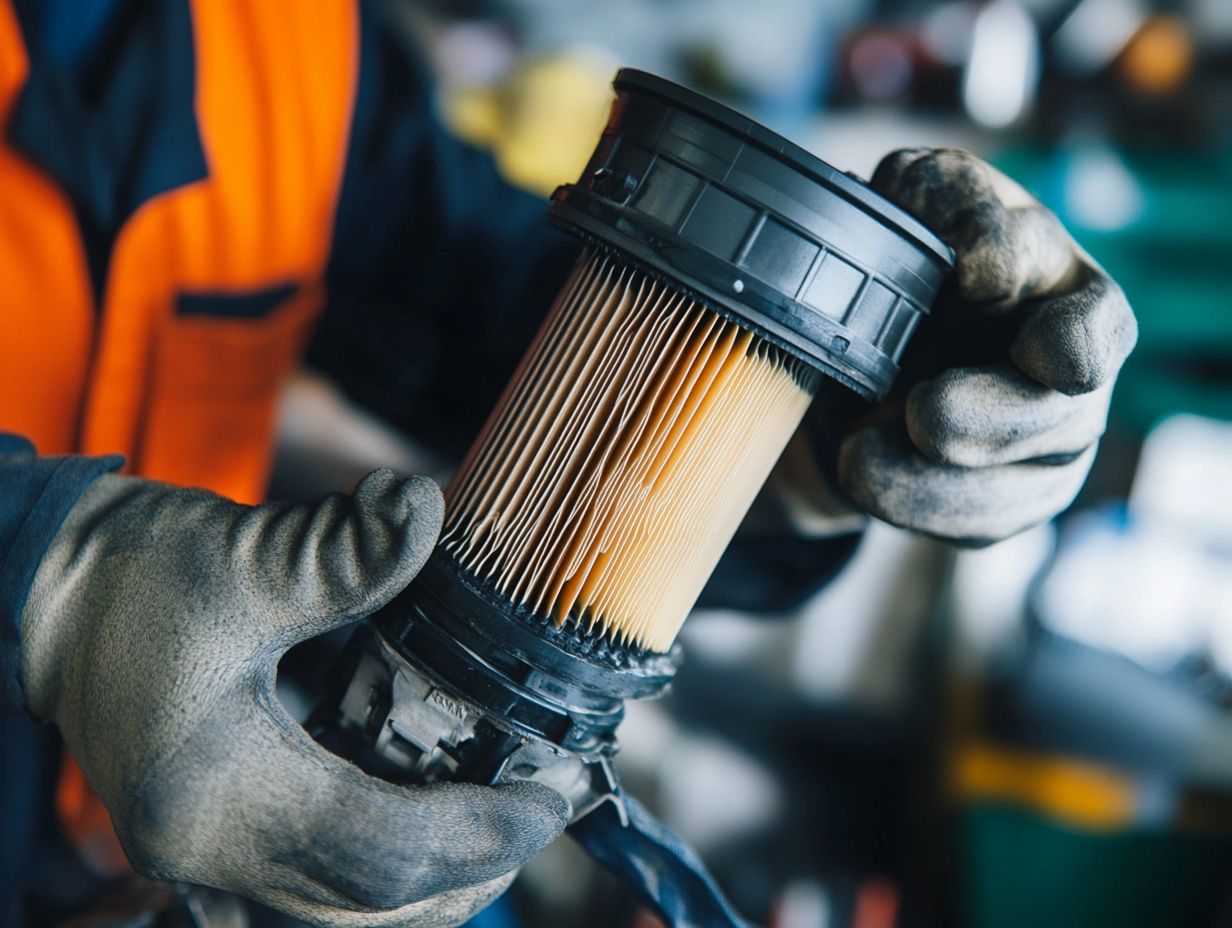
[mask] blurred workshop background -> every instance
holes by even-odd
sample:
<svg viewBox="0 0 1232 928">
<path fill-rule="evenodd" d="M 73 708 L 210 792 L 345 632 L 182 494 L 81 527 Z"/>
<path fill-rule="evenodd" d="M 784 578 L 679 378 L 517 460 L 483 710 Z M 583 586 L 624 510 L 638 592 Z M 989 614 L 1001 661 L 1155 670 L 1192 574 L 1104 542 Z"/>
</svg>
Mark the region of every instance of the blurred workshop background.
<svg viewBox="0 0 1232 928">
<path fill-rule="evenodd" d="M 840 167 L 867 176 L 885 151 L 905 145 L 960 146 L 983 155 L 1034 191 L 1123 285 L 1140 320 L 1141 341 L 1118 383 L 1109 430 L 1088 487 L 1058 522 L 980 551 L 961 551 L 873 524 L 850 567 L 801 612 L 770 621 L 732 613 L 695 615 L 682 635 L 687 661 L 668 700 L 631 707 L 618 766 L 630 787 L 695 844 L 741 909 L 772 928 L 1232 926 L 1232 4 L 1226 0 L 955 0 L 619 0 L 477 0 L 403 3 L 399 13 L 439 76 L 442 111 L 458 133 L 492 150 L 510 180 L 544 194 L 580 172 L 607 111 L 612 73 L 622 64 L 645 68 L 724 99 Z M 276 496 L 340 486 L 375 463 L 442 474 L 448 463 L 426 460 L 410 441 L 350 407 L 308 371 L 286 395 Z M 653 924 L 565 840 L 529 865 L 511 893 L 475 925 L 650 928 Z"/>
</svg>

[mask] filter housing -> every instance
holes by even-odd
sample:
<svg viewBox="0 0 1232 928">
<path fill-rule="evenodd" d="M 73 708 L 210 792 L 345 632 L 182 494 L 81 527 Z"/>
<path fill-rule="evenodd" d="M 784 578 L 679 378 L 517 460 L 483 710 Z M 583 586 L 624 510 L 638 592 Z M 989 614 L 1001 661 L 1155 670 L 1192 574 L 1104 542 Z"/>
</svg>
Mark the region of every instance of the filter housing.
<svg viewBox="0 0 1232 928">
<path fill-rule="evenodd" d="M 608 800 L 623 809 L 610 761 L 625 699 L 657 695 L 669 684 L 676 662 L 664 636 L 621 638 L 592 632 L 577 614 L 553 615 L 482 567 L 498 555 L 472 556 L 457 509 L 475 498 L 476 461 L 518 455 L 516 422 L 527 436 L 525 452 L 547 458 L 535 444 L 576 454 L 579 440 L 622 449 L 604 430 L 617 429 L 616 398 L 590 404 L 591 430 L 571 437 L 525 426 L 535 415 L 511 415 L 545 357 L 564 350 L 551 334 L 571 310 L 572 291 L 600 259 L 674 297 L 684 308 L 748 334 L 732 363 L 774 361 L 802 392 L 791 415 L 802 416 L 821 373 L 870 399 L 885 396 L 898 373 L 898 360 L 952 264 L 951 252 L 934 234 L 866 186 L 726 107 L 651 75 L 626 69 L 617 74 L 612 115 L 582 178 L 555 191 L 548 215 L 588 244 L 585 256 L 447 494 L 446 533 L 422 574 L 359 634 L 341 669 L 337 690 L 319 706 L 311 726 L 318 737 L 371 771 L 396 781 L 533 779 L 551 785 L 570 799 L 575 821 Z M 757 457 L 763 479 L 792 429 L 732 432 L 725 439 L 776 443 Z M 533 494 L 513 493 L 498 505 L 478 509 L 485 530 L 517 514 Z M 750 500 L 750 495 L 710 529 L 724 545 Z M 529 481 L 581 479 L 577 466 L 532 472 Z M 548 495 L 544 507 L 562 519 L 577 511 Z M 549 422 L 564 407 L 547 405 L 537 415 Z M 519 557 L 531 557 L 545 542 L 536 537 Z M 570 377 L 561 375 L 554 390 L 572 390 Z M 659 351 L 680 350 L 678 342 L 665 341 Z"/>
</svg>

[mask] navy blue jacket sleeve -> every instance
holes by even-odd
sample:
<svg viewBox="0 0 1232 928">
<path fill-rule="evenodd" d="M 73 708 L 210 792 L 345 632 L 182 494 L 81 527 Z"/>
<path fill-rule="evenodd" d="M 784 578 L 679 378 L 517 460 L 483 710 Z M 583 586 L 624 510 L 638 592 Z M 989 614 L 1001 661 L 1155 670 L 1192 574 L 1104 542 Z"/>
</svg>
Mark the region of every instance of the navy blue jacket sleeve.
<svg viewBox="0 0 1232 928">
<path fill-rule="evenodd" d="M 0 710 L 11 711 L 22 705 L 19 670 L 20 646 L 20 619 L 38 566 L 58 528 L 85 488 L 99 476 L 120 466 L 124 460 L 117 456 L 94 458 L 76 456 L 41 458 L 36 455 L 33 445 L 19 436 L 0 432 Z"/>
<path fill-rule="evenodd" d="M 327 306 L 307 352 L 309 363 L 330 375 L 355 399 L 448 458 L 459 458 L 486 417 L 529 342 L 580 249 L 580 243 L 548 225 L 546 199 L 518 190 L 503 180 L 489 155 L 447 133 L 435 111 L 432 84 L 415 51 L 397 27 L 377 19 L 380 6 L 361 5 L 360 68 L 346 167 L 337 208 L 327 275 Z"/>
</svg>

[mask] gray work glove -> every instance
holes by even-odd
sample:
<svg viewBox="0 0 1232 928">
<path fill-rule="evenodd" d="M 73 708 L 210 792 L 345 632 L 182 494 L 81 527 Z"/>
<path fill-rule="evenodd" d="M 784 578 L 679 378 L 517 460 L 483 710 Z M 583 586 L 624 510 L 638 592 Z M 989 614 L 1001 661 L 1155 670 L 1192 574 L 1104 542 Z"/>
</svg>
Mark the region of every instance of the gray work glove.
<svg viewBox="0 0 1232 928">
<path fill-rule="evenodd" d="M 569 812 L 564 798 L 542 785 L 403 787 L 376 780 L 316 744 L 274 697 L 275 666 L 288 647 L 378 609 L 409 583 L 430 553 L 442 519 L 442 495 L 427 478 L 398 479 L 386 470 L 365 477 L 351 498 L 336 494 L 315 505 L 240 506 L 213 494 L 120 476 L 105 476 L 89 487 L 60 529 L 37 573 L 22 623 L 22 684 L 31 712 L 58 725 L 67 745 L 107 807 L 132 864 L 146 876 L 225 888 L 319 925 L 455 925 L 489 902 L 507 886 L 513 871 L 561 832 Z"/>
<path fill-rule="evenodd" d="M 966 151 L 917 149 L 894 152 L 881 162 L 870 184 L 927 225 L 956 250 L 956 272 L 952 287 L 942 295 L 905 356 L 901 392 L 844 435 L 837 460 L 837 484 L 858 508 L 895 525 L 966 544 L 988 544 L 1051 518 L 1070 504 L 1085 480 L 1105 426 L 1113 381 L 1136 340 L 1136 323 L 1120 288 L 1074 243 L 1057 218 L 1017 184 Z"/>
</svg>

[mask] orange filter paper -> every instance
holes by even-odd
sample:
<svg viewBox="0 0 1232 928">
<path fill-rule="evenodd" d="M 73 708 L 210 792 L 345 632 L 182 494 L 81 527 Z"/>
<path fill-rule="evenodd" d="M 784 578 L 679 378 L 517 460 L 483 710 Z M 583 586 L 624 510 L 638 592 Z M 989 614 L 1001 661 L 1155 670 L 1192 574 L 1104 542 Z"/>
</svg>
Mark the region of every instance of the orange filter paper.
<svg viewBox="0 0 1232 928">
<path fill-rule="evenodd" d="M 447 491 L 447 517 L 441 545 L 467 572 L 515 604 L 623 645 L 665 652 L 812 399 L 819 375 L 765 340 L 661 282 L 598 252 L 580 259 L 526 357 Z"/>
</svg>

